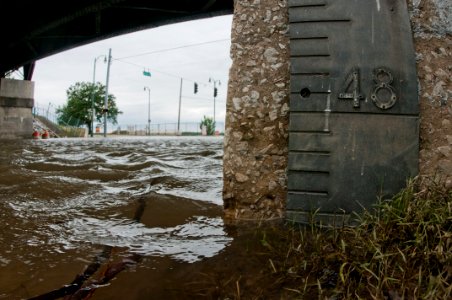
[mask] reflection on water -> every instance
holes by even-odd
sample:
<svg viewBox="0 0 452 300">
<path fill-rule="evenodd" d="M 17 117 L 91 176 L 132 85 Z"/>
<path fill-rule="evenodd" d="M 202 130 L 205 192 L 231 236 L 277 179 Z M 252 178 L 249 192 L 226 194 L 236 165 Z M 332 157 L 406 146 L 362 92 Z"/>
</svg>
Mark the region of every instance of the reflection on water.
<svg viewBox="0 0 452 300">
<path fill-rule="evenodd" d="M 168 257 L 175 261 L 191 263 L 216 254 L 231 242 L 231 238 L 226 235 L 221 217 L 222 157 L 222 138 L 212 138 L 156 137 L 144 139 L 64 139 L 12 142 L 1 142 L 0 150 L 0 298 L 28 298 L 60 287 L 72 281 L 105 246 L 113 247 L 119 256 L 138 255 L 145 257 Z"/>
</svg>

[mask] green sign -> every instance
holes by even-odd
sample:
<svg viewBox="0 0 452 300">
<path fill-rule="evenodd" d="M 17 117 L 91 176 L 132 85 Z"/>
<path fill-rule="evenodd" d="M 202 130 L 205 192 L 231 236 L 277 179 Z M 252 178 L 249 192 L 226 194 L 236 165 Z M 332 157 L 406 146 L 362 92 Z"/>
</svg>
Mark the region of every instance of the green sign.
<svg viewBox="0 0 452 300">
<path fill-rule="evenodd" d="M 143 75 L 146 76 L 151 77 L 151 73 L 148 71 L 143 71 Z"/>
</svg>

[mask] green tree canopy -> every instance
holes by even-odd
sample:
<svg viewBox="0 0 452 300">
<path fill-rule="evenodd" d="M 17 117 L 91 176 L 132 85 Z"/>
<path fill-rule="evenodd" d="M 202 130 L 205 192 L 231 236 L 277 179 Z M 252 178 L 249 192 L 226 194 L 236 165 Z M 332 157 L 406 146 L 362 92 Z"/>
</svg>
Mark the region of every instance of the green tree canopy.
<svg viewBox="0 0 452 300">
<path fill-rule="evenodd" d="M 59 124 L 69 125 L 77 127 L 87 125 L 91 134 L 92 108 L 92 98 L 94 102 L 95 121 L 99 122 L 103 122 L 103 113 L 106 89 L 104 85 L 99 82 L 95 84 L 86 82 L 78 82 L 68 88 L 67 92 L 67 103 L 57 109 Z M 107 120 L 117 125 L 117 116 L 123 113 L 116 107 L 115 96 L 109 93 L 108 98 L 108 107 Z"/>
<path fill-rule="evenodd" d="M 202 129 L 202 126 L 205 125 L 207 130 L 207 135 L 214 135 L 215 131 L 215 123 L 212 118 L 204 116 L 203 119 L 200 124 L 200 129 Z"/>
</svg>

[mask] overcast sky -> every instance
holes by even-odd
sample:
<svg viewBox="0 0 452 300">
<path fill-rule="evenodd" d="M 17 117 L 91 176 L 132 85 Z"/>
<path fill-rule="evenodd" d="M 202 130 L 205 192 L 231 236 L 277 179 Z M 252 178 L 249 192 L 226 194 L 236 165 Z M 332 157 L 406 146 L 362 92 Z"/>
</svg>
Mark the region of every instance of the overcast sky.
<svg viewBox="0 0 452 300">
<path fill-rule="evenodd" d="M 213 83 L 209 84 L 209 77 L 220 81 L 216 105 L 216 122 L 224 122 L 228 75 L 231 62 L 229 55 L 232 15 L 180 23 L 159 27 L 113 38 L 76 48 L 38 61 L 33 76 L 35 83 L 35 106 L 47 109 L 50 103 L 51 110 L 66 103 L 66 91 L 70 86 L 79 81 L 92 82 L 94 59 L 99 56 L 108 54 L 108 48 L 112 49 L 112 63 L 110 71 L 109 93 L 116 95 L 117 106 L 124 113 L 118 117 L 119 125 L 124 128 L 128 125 L 146 125 L 148 115 L 148 91 L 144 91 L 144 85 L 150 88 L 150 103 L 152 124 L 177 122 L 177 117 L 180 83 L 180 77 L 184 78 L 183 82 L 181 122 L 199 122 L 204 115 L 213 116 Z M 105 84 L 107 65 L 102 58 L 97 60 L 96 81 Z M 195 81 L 199 83 L 198 94 L 193 94 L 193 86 Z M 151 72 L 152 76 L 148 78 L 142 74 L 144 70 Z M 203 45 L 191 46 L 197 44 Z"/>
</svg>

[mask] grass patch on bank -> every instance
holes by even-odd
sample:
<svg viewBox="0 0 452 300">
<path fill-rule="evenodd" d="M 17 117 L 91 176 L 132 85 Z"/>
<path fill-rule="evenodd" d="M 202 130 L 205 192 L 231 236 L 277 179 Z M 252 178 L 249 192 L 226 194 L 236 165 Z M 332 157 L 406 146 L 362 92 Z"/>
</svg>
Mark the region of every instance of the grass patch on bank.
<svg viewBox="0 0 452 300">
<path fill-rule="evenodd" d="M 359 217 L 358 225 L 353 227 L 343 226 L 339 228 L 327 229 L 313 225 L 305 227 L 294 227 L 289 230 L 267 229 L 261 233 L 261 243 L 265 250 L 263 254 L 268 257 L 267 272 L 273 278 L 274 288 L 279 288 L 287 298 L 309 299 L 313 297 L 332 299 L 452 299 L 452 192 L 437 181 L 423 178 L 411 181 L 406 188 L 390 200 L 379 203 L 374 213 L 366 213 Z"/>
</svg>

